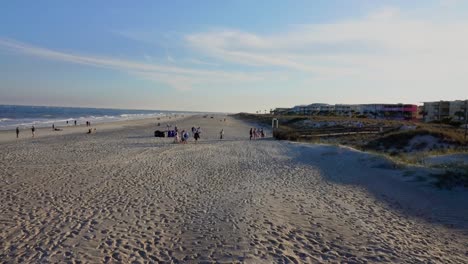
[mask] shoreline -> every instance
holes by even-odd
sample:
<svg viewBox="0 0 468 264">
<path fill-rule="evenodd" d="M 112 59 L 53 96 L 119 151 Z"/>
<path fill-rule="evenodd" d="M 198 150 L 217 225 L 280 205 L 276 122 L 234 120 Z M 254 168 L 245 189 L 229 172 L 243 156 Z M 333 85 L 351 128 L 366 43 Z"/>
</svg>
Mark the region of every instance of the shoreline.
<svg viewBox="0 0 468 264">
<path fill-rule="evenodd" d="M 158 117 L 129 120 L 122 120 L 110 122 L 97 123 L 90 126 L 89 127 L 84 124 L 73 126 L 75 125 L 61 126 L 55 126 L 62 131 L 55 131 L 50 127 L 36 127 L 35 137 L 33 139 L 32 135 L 31 128 L 24 129 L 20 129 L 19 139 L 16 138 L 15 129 L 7 130 L 0 130 L 0 144 L 20 141 L 30 140 L 39 138 L 77 134 L 86 134 L 89 129 L 96 129 L 96 134 L 103 131 L 118 130 L 130 126 L 145 126 L 154 124 L 155 128 L 158 122 L 161 123 L 161 128 L 165 129 L 167 123 L 174 125 L 173 123 L 194 116 L 194 115 L 178 115 L 177 117 L 171 116 Z"/>
</svg>

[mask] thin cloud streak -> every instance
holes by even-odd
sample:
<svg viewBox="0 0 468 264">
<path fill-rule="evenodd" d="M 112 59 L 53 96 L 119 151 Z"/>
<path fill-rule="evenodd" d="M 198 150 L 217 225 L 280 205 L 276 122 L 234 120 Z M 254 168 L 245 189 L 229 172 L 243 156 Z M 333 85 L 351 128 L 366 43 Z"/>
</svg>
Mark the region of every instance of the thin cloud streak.
<svg viewBox="0 0 468 264">
<path fill-rule="evenodd" d="M 217 71 L 197 70 L 188 68 L 151 64 L 119 59 L 104 57 L 99 57 L 71 54 L 34 46 L 13 40 L 0 38 L 0 47 L 16 52 L 32 56 L 53 60 L 98 67 L 108 68 L 116 70 L 123 71 L 140 76 L 144 76 L 148 79 L 164 82 L 177 89 L 187 90 L 191 89 L 191 85 L 214 79 L 220 79 L 233 82 L 256 81 L 262 79 L 261 77 L 239 72 L 229 72 Z"/>
</svg>

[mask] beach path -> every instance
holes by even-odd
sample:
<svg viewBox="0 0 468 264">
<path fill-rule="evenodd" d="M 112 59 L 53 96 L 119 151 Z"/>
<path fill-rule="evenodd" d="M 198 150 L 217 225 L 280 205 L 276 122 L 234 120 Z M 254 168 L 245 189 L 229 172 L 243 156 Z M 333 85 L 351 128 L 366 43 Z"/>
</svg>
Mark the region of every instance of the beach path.
<svg viewBox="0 0 468 264">
<path fill-rule="evenodd" d="M 250 125 L 232 117 L 218 116 L 211 118 L 193 116 L 176 122 L 179 129 L 202 128 L 201 142 L 173 145 L 172 139 L 151 137 L 157 128 L 154 124 L 124 127 L 88 135 L 80 133 L 1 143 L 0 150 L 0 263 L 77 262 L 140 263 L 151 262 L 198 263 L 202 262 L 237 263 L 294 263 L 343 262 L 352 263 L 401 262 L 468 263 L 468 196 L 465 190 L 447 191 L 404 179 L 404 171 L 396 169 L 378 157 L 349 149 L 332 146 L 300 144 L 266 138 L 249 142 Z M 220 129 L 225 131 L 225 140 L 218 140 Z"/>
</svg>

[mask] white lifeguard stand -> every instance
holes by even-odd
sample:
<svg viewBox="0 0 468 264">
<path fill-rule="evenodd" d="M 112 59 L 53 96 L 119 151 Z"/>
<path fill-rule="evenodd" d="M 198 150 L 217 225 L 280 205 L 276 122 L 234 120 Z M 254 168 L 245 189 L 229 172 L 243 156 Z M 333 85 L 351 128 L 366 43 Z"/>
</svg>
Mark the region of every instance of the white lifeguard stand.
<svg viewBox="0 0 468 264">
<path fill-rule="evenodd" d="M 278 119 L 274 118 L 272 120 L 272 129 L 278 128 Z"/>
</svg>

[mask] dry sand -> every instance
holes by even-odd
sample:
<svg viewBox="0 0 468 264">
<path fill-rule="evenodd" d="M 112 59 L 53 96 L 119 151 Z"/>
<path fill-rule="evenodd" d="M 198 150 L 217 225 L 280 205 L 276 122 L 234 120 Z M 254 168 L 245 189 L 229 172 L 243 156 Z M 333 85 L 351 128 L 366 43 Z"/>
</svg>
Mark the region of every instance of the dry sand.
<svg viewBox="0 0 468 264">
<path fill-rule="evenodd" d="M 434 263 L 468 263 L 468 196 L 465 190 L 441 191 L 403 176 L 404 172 L 393 168 L 385 161 L 375 156 L 340 147 L 299 144 L 268 139 L 248 141 L 248 124 L 228 117 L 227 122 L 220 122 L 218 116 L 213 119 L 193 117 L 178 121 L 179 128 L 203 127 L 202 140 L 196 144 L 171 144 L 172 140 L 150 137 L 156 128 L 153 124 L 119 126 L 90 135 L 75 133 L 1 143 L 0 159 L 0 263 L 77 262 L 141 263 L 151 262 L 198 263 L 203 262 L 292 263 L 343 262 L 349 263 L 378 262 Z M 225 141 L 217 140 L 221 127 L 225 130 Z"/>
</svg>

